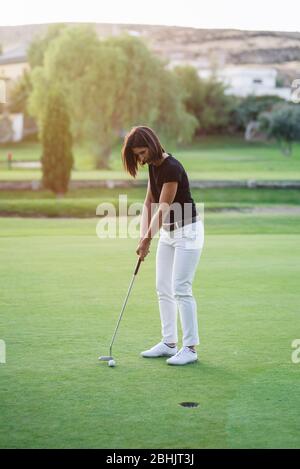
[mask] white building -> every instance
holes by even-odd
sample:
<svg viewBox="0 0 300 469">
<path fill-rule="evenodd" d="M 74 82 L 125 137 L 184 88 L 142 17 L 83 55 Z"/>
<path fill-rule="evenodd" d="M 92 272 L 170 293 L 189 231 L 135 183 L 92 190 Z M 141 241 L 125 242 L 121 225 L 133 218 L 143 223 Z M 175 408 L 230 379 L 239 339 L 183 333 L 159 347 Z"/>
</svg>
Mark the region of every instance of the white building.
<svg viewBox="0 0 300 469">
<path fill-rule="evenodd" d="M 216 72 L 216 77 L 222 81 L 228 87 L 224 93 L 228 94 L 245 97 L 249 95 L 261 96 L 264 95 L 275 95 L 287 100 L 291 100 L 291 88 L 287 87 L 276 87 L 277 70 L 272 68 L 224 67 L 226 68 L 221 69 Z M 212 72 L 208 69 L 198 69 L 198 73 L 200 77 L 207 78 L 211 76 Z"/>
<path fill-rule="evenodd" d="M 11 113 L 9 110 L 11 100 L 10 96 L 11 90 L 19 78 L 21 78 L 25 71 L 31 69 L 27 60 L 27 44 L 22 45 L 6 51 L 0 55 L 0 103 L 4 105 L 3 116 L 0 112 L 0 142 L 3 143 L 12 141 L 16 142 L 21 140 L 25 135 L 36 132 L 37 128 L 33 119 L 29 119 L 29 126 L 22 113 Z"/>
<path fill-rule="evenodd" d="M 2 54 L 0 54 L 0 80 L 6 84 L 6 99 L 9 103 L 9 93 L 11 88 L 16 81 L 22 76 L 25 71 L 30 69 L 27 59 L 27 45 L 22 45 L 6 51 Z"/>
</svg>

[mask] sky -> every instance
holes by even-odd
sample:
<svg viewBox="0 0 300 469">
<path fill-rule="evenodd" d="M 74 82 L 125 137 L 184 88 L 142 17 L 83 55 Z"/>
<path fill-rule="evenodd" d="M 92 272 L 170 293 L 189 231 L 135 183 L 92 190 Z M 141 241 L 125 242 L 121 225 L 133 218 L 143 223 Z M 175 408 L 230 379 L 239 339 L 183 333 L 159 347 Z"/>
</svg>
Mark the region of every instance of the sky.
<svg viewBox="0 0 300 469">
<path fill-rule="evenodd" d="M 209 0 L 205 1 L 201 0 L 86 0 L 82 1 L 60 0 L 9 0 L 4 2 L 0 10 L 0 26 L 62 22 L 87 22 L 137 24 L 168 25 L 186 26 L 200 28 L 230 28 L 248 30 L 300 31 L 300 0 L 286 0 L 282 2 L 276 2 L 272 0 Z"/>
</svg>

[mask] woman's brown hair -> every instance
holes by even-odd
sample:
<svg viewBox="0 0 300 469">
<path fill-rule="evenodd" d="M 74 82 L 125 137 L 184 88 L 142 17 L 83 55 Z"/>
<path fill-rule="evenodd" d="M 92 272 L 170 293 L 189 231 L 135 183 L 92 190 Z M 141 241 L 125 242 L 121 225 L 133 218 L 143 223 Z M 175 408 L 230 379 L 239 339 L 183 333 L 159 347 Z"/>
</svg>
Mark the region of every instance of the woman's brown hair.
<svg viewBox="0 0 300 469">
<path fill-rule="evenodd" d="M 137 173 L 138 167 L 139 162 L 137 157 L 133 154 L 132 148 L 137 147 L 148 147 L 149 151 L 152 161 L 159 161 L 162 157 L 162 155 L 165 151 L 160 142 L 157 136 L 153 130 L 149 127 L 145 126 L 136 126 L 131 129 L 129 133 L 125 136 L 123 145 L 122 150 L 122 159 L 125 170 L 129 173 L 135 178 Z"/>
</svg>

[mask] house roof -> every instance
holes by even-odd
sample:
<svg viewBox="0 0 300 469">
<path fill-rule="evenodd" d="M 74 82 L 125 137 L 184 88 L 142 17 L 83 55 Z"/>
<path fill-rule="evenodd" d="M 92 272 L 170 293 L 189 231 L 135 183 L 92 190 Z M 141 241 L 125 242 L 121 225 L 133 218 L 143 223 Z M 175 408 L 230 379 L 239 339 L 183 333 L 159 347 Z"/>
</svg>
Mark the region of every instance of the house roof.
<svg viewBox="0 0 300 469">
<path fill-rule="evenodd" d="M 27 52 L 28 46 L 27 44 L 23 44 L 16 47 L 8 50 L 0 54 L 0 65 L 14 64 L 19 63 L 27 62 Z"/>
</svg>

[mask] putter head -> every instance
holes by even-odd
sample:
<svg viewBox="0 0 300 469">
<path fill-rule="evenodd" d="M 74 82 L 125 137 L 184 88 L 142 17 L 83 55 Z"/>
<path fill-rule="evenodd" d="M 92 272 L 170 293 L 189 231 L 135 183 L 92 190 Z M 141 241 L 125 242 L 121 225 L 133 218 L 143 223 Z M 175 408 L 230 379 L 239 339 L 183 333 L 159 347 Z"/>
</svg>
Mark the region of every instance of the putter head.
<svg viewBox="0 0 300 469">
<path fill-rule="evenodd" d="M 113 357 L 111 356 L 100 356 L 99 359 L 101 361 L 108 361 L 113 360 Z"/>
</svg>

